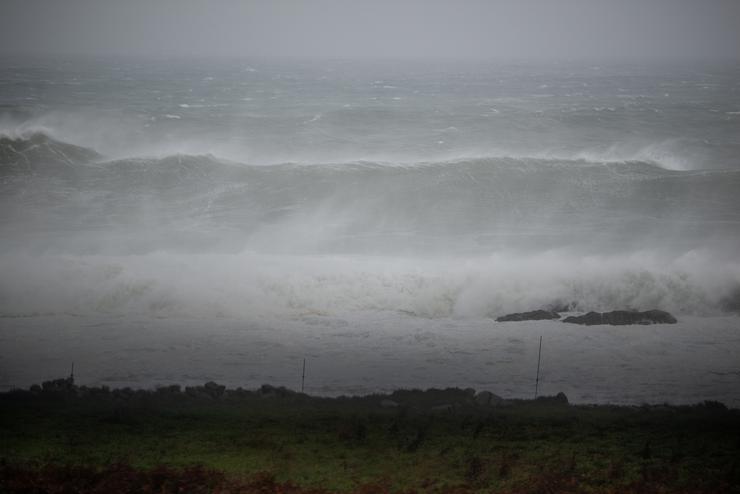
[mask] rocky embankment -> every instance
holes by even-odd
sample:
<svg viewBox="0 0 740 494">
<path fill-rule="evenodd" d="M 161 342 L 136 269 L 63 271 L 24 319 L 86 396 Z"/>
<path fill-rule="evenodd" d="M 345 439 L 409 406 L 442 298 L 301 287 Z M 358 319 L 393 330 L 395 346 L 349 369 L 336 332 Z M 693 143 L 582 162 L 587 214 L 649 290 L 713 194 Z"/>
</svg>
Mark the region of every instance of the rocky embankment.
<svg viewBox="0 0 740 494">
<path fill-rule="evenodd" d="M 212 381 L 207 382 L 203 385 L 182 387 L 178 385 L 163 386 L 153 389 L 141 389 L 80 386 L 75 384 L 74 377 L 46 381 L 39 385 L 32 385 L 28 390 L 18 389 L 0 394 L 0 399 L 20 400 L 35 399 L 74 399 L 84 402 L 98 402 L 125 405 L 146 403 L 197 402 L 232 403 L 258 402 L 289 403 L 302 406 L 310 403 L 339 406 L 353 404 L 368 410 L 400 410 L 421 413 L 471 413 L 497 407 L 509 407 L 526 400 L 504 398 L 490 391 L 485 390 L 477 391 L 472 388 L 420 389 L 401 389 L 388 394 L 378 394 L 362 396 L 344 396 L 333 398 L 312 396 L 282 387 L 265 384 L 256 389 L 250 390 L 242 388 L 231 389 Z M 562 391 L 555 396 L 540 396 L 534 403 L 538 405 L 568 405 L 568 399 Z"/>
</svg>

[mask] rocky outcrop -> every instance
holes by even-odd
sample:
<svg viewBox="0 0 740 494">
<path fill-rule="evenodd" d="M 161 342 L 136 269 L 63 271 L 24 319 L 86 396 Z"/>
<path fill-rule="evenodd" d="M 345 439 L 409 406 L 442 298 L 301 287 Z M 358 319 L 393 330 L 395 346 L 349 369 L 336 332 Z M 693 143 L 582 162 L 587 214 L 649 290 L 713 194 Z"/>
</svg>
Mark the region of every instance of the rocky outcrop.
<svg viewBox="0 0 740 494">
<path fill-rule="evenodd" d="M 650 310 L 642 312 L 634 311 L 617 310 L 615 311 L 601 313 L 597 312 L 592 312 L 579 316 L 571 316 L 564 319 L 563 322 L 590 326 L 591 325 L 631 325 L 640 324 L 644 325 L 655 324 L 675 324 L 677 321 L 670 313 L 659 310 Z"/>
<path fill-rule="evenodd" d="M 520 313 L 514 313 L 499 317 L 495 320 L 498 322 L 512 322 L 538 320 L 549 320 L 561 318 L 560 314 L 554 311 L 540 309 L 538 310 Z"/>
<path fill-rule="evenodd" d="M 491 392 L 487 391 L 479 391 L 475 396 L 475 401 L 477 405 L 482 406 L 497 406 L 503 403 L 503 398 Z"/>
<path fill-rule="evenodd" d="M 536 403 L 542 403 L 564 405 L 568 405 L 569 403 L 567 396 L 563 392 L 559 392 L 554 396 L 540 396 L 536 398 Z"/>
<path fill-rule="evenodd" d="M 76 392 L 77 387 L 75 386 L 73 377 L 68 377 L 70 378 L 65 378 L 52 380 L 43 382 L 41 386 L 43 392 L 48 393 L 72 393 Z"/>
<path fill-rule="evenodd" d="M 204 391 L 213 398 L 219 398 L 223 396 L 226 388 L 224 385 L 220 385 L 212 381 L 208 381 L 203 387 Z"/>
<path fill-rule="evenodd" d="M 277 387 L 267 384 L 263 384 L 257 392 L 260 397 L 267 398 L 285 398 L 296 394 L 297 393 L 282 386 Z"/>
</svg>

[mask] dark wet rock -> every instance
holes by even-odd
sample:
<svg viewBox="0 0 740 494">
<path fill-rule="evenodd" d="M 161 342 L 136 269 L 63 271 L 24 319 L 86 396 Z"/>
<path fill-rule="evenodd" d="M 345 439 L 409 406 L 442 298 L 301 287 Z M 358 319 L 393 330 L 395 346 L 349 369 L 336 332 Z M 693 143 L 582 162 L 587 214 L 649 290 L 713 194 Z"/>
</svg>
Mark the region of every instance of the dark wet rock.
<svg viewBox="0 0 740 494">
<path fill-rule="evenodd" d="M 559 392 L 556 396 L 541 396 L 537 397 L 536 402 L 541 403 L 545 403 L 563 405 L 568 405 L 569 403 L 567 396 L 563 392 Z"/>
<path fill-rule="evenodd" d="M 508 322 L 515 321 L 513 322 L 536 320 L 547 320 L 558 319 L 561 317 L 559 313 L 549 310 L 538 310 L 520 313 L 514 313 L 499 317 L 495 320 L 498 322 Z"/>
<path fill-rule="evenodd" d="M 442 403 L 448 403 L 463 407 L 473 407 L 475 404 L 475 399 L 476 391 L 472 388 L 463 389 L 457 388 L 453 388 L 439 389 L 431 388 L 424 391 L 419 389 L 405 390 L 397 390 L 387 397 L 387 398 L 396 402 L 405 408 L 423 410 L 428 410 L 432 407 Z"/>
<path fill-rule="evenodd" d="M 159 387 L 156 389 L 156 393 L 160 395 L 176 395 L 181 393 L 181 385 L 171 385 Z"/>
<path fill-rule="evenodd" d="M 199 400 L 207 400 L 215 398 L 206 391 L 205 387 L 201 386 L 195 386 L 191 387 L 185 387 L 185 394 L 191 398 Z"/>
<path fill-rule="evenodd" d="M 277 387 L 267 384 L 263 384 L 259 389 L 258 393 L 261 397 L 268 398 L 285 398 L 292 395 L 297 393 L 282 386 Z"/>
<path fill-rule="evenodd" d="M 91 396 L 102 397 L 106 398 L 109 397 L 111 392 L 109 387 L 104 385 L 104 386 L 90 388 L 90 394 Z"/>
<path fill-rule="evenodd" d="M 42 391 L 48 393 L 73 393 L 76 391 L 76 387 L 74 384 L 74 380 L 71 376 L 70 378 L 64 378 L 58 379 L 42 382 Z"/>
<path fill-rule="evenodd" d="M 263 384 L 259 389 L 259 393 L 263 395 L 265 395 L 276 394 L 277 390 L 277 388 L 276 387 L 269 384 Z"/>
<path fill-rule="evenodd" d="M 259 391 L 255 390 L 247 390 L 241 387 L 238 387 L 234 389 L 226 389 L 225 396 L 235 398 L 255 397 Z"/>
<path fill-rule="evenodd" d="M 131 399 L 135 394 L 134 390 L 129 387 L 123 387 L 125 388 L 120 388 L 112 390 L 112 395 L 115 400 L 123 401 L 127 401 Z"/>
<path fill-rule="evenodd" d="M 724 403 L 717 401 L 709 400 L 705 400 L 704 402 L 697 405 L 697 406 L 706 408 L 706 409 L 718 411 L 727 411 L 728 407 Z"/>
<path fill-rule="evenodd" d="M 475 397 L 476 403 L 480 406 L 496 406 L 501 404 L 504 400 L 499 396 L 491 392 L 487 391 L 480 391 Z"/>
<path fill-rule="evenodd" d="M 203 386 L 204 392 L 213 398 L 218 398 L 222 396 L 225 391 L 225 385 L 220 385 L 212 381 L 209 381 Z"/>
<path fill-rule="evenodd" d="M 645 325 L 654 324 L 675 324 L 677 321 L 670 313 L 659 310 L 650 310 L 642 312 L 634 311 L 617 310 L 615 311 L 601 313 L 597 312 L 592 312 L 579 316 L 571 316 L 564 319 L 563 322 L 585 325 L 628 325 L 641 324 Z"/>
</svg>

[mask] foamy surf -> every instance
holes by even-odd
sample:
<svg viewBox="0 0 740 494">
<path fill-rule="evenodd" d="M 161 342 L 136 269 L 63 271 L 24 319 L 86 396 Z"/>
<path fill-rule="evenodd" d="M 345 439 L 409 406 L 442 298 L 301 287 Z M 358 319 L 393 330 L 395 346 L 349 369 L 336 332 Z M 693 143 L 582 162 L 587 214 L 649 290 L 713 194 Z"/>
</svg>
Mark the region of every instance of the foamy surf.
<svg viewBox="0 0 740 494">
<path fill-rule="evenodd" d="M 578 311 L 604 311 L 619 308 L 646 309 L 659 308 L 679 315 L 718 315 L 738 307 L 740 290 L 740 263 L 717 262 L 709 252 L 692 252 L 670 260 L 655 252 L 643 252 L 622 256 L 582 256 L 553 252 L 534 255 L 500 254 L 479 258 L 430 259 L 381 257 L 269 255 L 251 253 L 186 255 L 161 252 L 144 255 L 114 256 L 1 256 L 0 266 L 7 277 L 0 292 L 0 317 L 62 314 L 161 317 L 222 317 L 252 319 L 256 317 L 299 317 L 310 313 L 336 317 L 358 312 L 380 311 L 424 318 L 493 318 L 509 313 L 556 305 L 567 305 Z"/>
<path fill-rule="evenodd" d="M 61 375 L 71 358 L 89 370 L 86 382 L 146 386 L 172 381 L 187 383 L 215 379 L 231 385 L 291 384 L 291 364 L 308 356 L 317 379 L 309 391 L 324 394 L 449 385 L 486 388 L 510 396 L 523 396 L 531 381 L 531 343 L 542 334 L 552 391 L 566 391 L 572 401 L 697 401 L 709 398 L 736 404 L 736 313 L 740 307 L 740 140 L 739 121 L 723 113 L 735 90 L 736 73 L 726 68 L 681 71 L 683 98 L 668 98 L 658 79 L 679 77 L 668 68 L 620 67 L 620 87 L 588 67 L 479 66 L 463 68 L 353 64 L 304 66 L 260 61 L 248 71 L 214 63 L 206 66 L 130 64 L 96 66 L 94 79 L 81 78 L 73 66 L 53 66 L 41 80 L 35 70 L 0 68 L 0 335 L 0 386 L 25 385 Z M 548 307 L 557 303 L 577 312 L 662 309 L 675 315 L 679 324 L 650 327 L 583 328 L 561 323 L 495 323 L 500 315 Z M 47 90 L 28 95 L 28 88 L 48 84 Z M 341 361 L 342 376 L 328 374 Z"/>
</svg>

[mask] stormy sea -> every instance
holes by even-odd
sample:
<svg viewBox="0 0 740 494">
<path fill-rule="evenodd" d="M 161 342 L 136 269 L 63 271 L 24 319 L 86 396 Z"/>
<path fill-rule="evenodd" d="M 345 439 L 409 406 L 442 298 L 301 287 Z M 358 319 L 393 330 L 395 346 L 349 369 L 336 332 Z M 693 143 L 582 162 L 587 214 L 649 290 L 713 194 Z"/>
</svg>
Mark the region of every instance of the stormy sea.
<svg viewBox="0 0 740 494">
<path fill-rule="evenodd" d="M 513 398 L 532 397 L 541 336 L 540 394 L 563 392 L 575 403 L 692 403 L 709 399 L 740 407 L 740 65 L 438 62 L 429 61 L 243 60 L 36 59 L 4 57 L 0 62 L 0 389 L 5 390 L 68 375 L 73 361 L 78 384 L 147 388 L 173 383 L 187 385 L 212 380 L 230 386 L 256 387 L 264 383 L 298 389 L 306 359 L 305 391 L 317 395 L 363 394 L 403 388 L 473 387 Z M 661 309 L 675 316 L 677 324 L 580 326 L 559 321 L 495 322 L 504 314 L 554 307 L 569 315 L 595 311 Z"/>
</svg>

